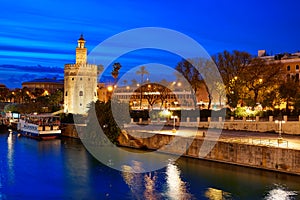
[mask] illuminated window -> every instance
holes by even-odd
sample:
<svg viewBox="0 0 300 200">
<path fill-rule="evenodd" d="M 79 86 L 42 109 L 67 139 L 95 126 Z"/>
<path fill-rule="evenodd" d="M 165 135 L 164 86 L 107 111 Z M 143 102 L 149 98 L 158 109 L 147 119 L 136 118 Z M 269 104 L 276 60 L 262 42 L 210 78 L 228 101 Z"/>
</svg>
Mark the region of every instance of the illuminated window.
<svg viewBox="0 0 300 200">
<path fill-rule="evenodd" d="M 287 66 L 287 71 L 290 71 L 290 66 Z"/>
<path fill-rule="evenodd" d="M 80 91 L 79 94 L 79 96 L 83 96 L 83 91 Z"/>
</svg>

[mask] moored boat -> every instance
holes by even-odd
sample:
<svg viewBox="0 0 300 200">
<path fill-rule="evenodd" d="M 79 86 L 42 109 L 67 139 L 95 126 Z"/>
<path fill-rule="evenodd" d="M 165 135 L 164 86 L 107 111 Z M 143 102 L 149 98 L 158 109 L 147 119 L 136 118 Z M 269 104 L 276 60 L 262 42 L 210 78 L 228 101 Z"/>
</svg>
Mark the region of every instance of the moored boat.
<svg viewBox="0 0 300 200">
<path fill-rule="evenodd" d="M 58 138 L 61 134 L 59 117 L 58 116 L 54 116 L 51 114 L 42 114 L 36 115 L 38 114 L 34 114 L 30 115 L 22 116 L 18 123 L 18 128 L 17 126 L 18 131 L 22 134 L 20 135 L 30 137 L 37 139 L 45 140 Z"/>
</svg>

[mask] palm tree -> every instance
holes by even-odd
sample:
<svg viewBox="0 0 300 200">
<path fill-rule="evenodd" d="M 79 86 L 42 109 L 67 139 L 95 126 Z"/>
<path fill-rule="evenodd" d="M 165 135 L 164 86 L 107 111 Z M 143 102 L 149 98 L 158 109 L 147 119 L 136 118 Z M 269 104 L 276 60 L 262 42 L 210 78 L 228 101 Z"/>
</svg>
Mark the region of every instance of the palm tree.
<svg viewBox="0 0 300 200">
<path fill-rule="evenodd" d="M 140 70 L 136 71 L 136 72 L 137 75 L 141 75 L 141 79 L 140 92 L 140 110 L 142 107 L 142 87 L 144 75 L 149 75 L 149 72 L 147 71 L 145 66 L 142 66 L 141 65 Z"/>
<path fill-rule="evenodd" d="M 111 73 L 113 77 L 115 80 L 114 86 L 115 85 L 118 77 L 120 68 L 122 67 L 120 63 L 114 63 L 113 66 L 113 71 Z"/>
</svg>

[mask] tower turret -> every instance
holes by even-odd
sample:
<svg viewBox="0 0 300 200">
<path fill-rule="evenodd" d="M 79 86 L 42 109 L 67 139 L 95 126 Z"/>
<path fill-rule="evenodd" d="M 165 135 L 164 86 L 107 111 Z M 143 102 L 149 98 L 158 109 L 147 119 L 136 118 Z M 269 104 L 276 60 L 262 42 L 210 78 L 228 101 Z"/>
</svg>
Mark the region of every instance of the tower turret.
<svg viewBox="0 0 300 200">
<path fill-rule="evenodd" d="M 82 33 L 80 37 L 78 40 L 78 47 L 76 49 L 76 64 L 86 64 L 87 62 L 87 48 L 85 48 L 85 43 L 86 41 L 84 39 Z"/>
</svg>

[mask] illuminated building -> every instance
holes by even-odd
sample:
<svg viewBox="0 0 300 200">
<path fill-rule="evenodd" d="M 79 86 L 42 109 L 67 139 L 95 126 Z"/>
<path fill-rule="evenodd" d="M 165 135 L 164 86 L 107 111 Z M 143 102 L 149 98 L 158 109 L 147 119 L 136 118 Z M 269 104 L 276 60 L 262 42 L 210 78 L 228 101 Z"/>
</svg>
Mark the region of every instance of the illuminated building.
<svg viewBox="0 0 300 200">
<path fill-rule="evenodd" d="M 173 110 L 180 109 L 195 109 L 194 101 L 194 97 L 196 97 L 197 104 L 203 108 L 207 108 L 208 102 L 208 94 L 204 86 L 198 89 L 197 95 L 194 95 L 189 89 L 177 83 L 175 86 L 174 82 L 170 82 L 170 91 L 166 92 L 167 91 L 157 90 L 154 87 L 158 84 L 150 83 L 145 85 L 141 95 L 141 87 L 132 85 L 124 86 L 119 86 L 112 91 L 112 99 L 116 100 L 120 102 L 129 103 L 130 107 L 134 110 L 145 109 L 160 109 L 165 109 L 164 108 Z M 149 105 L 149 102 L 153 102 L 152 106 Z M 164 98 L 160 98 L 161 95 L 164 95 Z M 139 103 L 142 99 L 142 104 Z"/>
<path fill-rule="evenodd" d="M 258 53 L 258 57 L 259 57 L 266 60 L 270 62 L 281 62 L 283 65 L 283 71 L 287 78 L 294 78 L 294 80 L 299 81 L 300 77 L 300 52 L 292 53 L 293 54 L 288 53 L 278 54 L 270 56 L 267 56 L 266 51 L 264 50 L 259 50 Z"/>
<path fill-rule="evenodd" d="M 88 106 L 92 101 L 96 101 L 98 97 L 97 96 L 97 76 L 98 74 L 97 65 L 89 64 L 87 62 L 87 48 L 85 48 L 85 41 L 82 35 L 78 40 L 78 45 L 76 49 L 76 64 L 66 64 L 64 70 L 64 113 L 82 114 L 86 114 L 88 110 Z"/>
<path fill-rule="evenodd" d="M 30 81 L 24 82 L 22 84 L 22 88 L 27 88 L 27 89 L 32 91 L 36 89 L 43 89 L 48 91 L 51 93 L 52 93 L 59 89 L 59 90 L 63 90 L 64 86 L 64 82 L 63 79 L 49 78 L 40 78 L 38 79 L 34 79 Z"/>
</svg>

